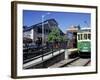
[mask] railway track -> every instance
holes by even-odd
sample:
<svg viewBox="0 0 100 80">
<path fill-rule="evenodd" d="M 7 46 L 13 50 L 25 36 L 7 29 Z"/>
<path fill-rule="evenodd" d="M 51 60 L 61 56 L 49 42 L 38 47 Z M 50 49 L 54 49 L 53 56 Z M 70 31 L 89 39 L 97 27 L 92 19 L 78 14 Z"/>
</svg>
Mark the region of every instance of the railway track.
<svg viewBox="0 0 100 80">
<path fill-rule="evenodd" d="M 91 60 L 88 58 L 86 59 L 82 58 L 78 58 L 76 59 L 71 61 L 65 64 L 64 64 L 61 66 L 59 67 L 67 67 L 80 66 L 86 66 L 90 65 Z"/>
</svg>

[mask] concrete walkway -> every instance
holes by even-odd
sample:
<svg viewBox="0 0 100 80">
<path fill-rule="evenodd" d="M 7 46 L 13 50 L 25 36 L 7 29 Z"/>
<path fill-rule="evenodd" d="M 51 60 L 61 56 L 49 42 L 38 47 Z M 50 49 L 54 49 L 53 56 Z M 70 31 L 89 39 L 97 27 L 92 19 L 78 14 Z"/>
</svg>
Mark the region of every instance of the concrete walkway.
<svg viewBox="0 0 100 80">
<path fill-rule="evenodd" d="M 79 59 L 79 57 L 71 59 L 66 59 L 55 64 L 47 68 L 58 68 L 66 64 L 68 64 L 74 61 L 75 60 Z"/>
</svg>

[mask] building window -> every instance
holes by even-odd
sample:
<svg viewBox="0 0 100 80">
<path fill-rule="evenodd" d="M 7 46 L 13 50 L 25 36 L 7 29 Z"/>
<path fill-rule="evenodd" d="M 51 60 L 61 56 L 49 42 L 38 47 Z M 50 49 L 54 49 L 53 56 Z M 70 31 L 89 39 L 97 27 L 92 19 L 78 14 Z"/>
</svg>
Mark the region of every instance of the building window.
<svg viewBox="0 0 100 80">
<path fill-rule="evenodd" d="M 37 33 L 42 33 L 42 29 L 40 28 L 39 27 L 37 31 L 39 32 Z"/>
<path fill-rule="evenodd" d="M 45 34 L 48 34 L 49 33 L 48 29 L 45 29 Z"/>
</svg>

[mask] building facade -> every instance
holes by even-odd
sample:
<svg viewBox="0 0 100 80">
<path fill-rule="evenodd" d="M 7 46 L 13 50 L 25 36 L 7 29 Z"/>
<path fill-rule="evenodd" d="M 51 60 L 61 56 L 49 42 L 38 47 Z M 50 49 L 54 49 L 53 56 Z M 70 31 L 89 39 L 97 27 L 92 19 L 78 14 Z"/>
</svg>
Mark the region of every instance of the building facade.
<svg viewBox="0 0 100 80">
<path fill-rule="evenodd" d="M 67 29 L 66 34 L 69 40 L 68 43 L 67 48 L 77 48 L 77 33 L 80 29 L 80 26 L 79 25 L 77 26 L 72 25 L 72 26 Z"/>
<path fill-rule="evenodd" d="M 56 20 L 54 19 L 51 19 L 47 20 L 43 22 L 33 25 L 29 27 L 25 27 L 24 25 L 23 30 L 23 39 L 26 38 L 31 39 L 33 43 L 37 43 L 36 42 L 39 38 L 40 41 L 44 41 L 44 45 L 46 43 L 48 36 L 48 35 L 51 31 L 53 28 L 58 28 L 59 29 L 61 34 L 64 34 L 60 29 L 58 26 L 58 24 Z"/>
</svg>

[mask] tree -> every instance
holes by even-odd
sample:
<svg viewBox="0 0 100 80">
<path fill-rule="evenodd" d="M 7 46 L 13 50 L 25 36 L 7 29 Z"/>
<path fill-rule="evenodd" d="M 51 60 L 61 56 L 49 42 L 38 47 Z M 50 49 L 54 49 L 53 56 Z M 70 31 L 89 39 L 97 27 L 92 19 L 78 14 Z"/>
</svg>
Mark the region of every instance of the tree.
<svg viewBox="0 0 100 80">
<path fill-rule="evenodd" d="M 57 28 L 53 28 L 51 32 L 49 33 L 48 38 L 48 42 L 53 42 L 57 41 L 60 42 L 68 40 L 67 39 L 65 36 L 61 35 L 60 34 L 60 30 Z"/>
<path fill-rule="evenodd" d="M 54 42 L 55 40 L 59 40 L 60 38 L 60 30 L 59 32 L 58 28 L 53 28 L 51 32 L 49 33 L 48 38 L 49 43 L 50 42 Z"/>
</svg>

